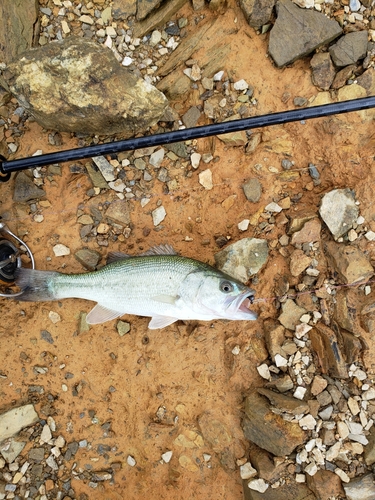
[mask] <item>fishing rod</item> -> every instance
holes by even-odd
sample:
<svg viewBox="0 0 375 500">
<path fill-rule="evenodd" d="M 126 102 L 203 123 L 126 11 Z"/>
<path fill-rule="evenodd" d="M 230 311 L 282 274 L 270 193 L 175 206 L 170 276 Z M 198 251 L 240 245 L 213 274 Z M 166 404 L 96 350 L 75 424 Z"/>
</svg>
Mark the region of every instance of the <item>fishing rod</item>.
<svg viewBox="0 0 375 500">
<path fill-rule="evenodd" d="M 133 150 L 218 135 L 283 124 L 292 122 L 369 109 L 375 107 L 375 95 L 336 103 L 285 111 L 247 118 L 184 129 L 146 136 L 116 141 L 109 143 L 89 146 L 8 161 L 0 154 L 0 181 L 5 182 L 9 179 L 12 172 L 63 162 L 83 159 L 103 155 L 109 155 L 125 151 Z"/>
</svg>

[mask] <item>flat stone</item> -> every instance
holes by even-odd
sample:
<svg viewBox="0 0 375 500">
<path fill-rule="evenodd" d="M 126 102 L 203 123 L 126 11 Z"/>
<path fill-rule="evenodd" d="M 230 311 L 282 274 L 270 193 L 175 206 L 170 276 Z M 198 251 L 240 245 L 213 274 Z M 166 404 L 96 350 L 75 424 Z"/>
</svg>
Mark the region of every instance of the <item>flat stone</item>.
<svg viewBox="0 0 375 500">
<path fill-rule="evenodd" d="M 42 462 L 40 461 L 44 460 L 45 452 L 44 448 L 40 447 L 41 448 L 33 448 L 29 450 L 28 455 L 28 459 L 37 462 Z"/>
<path fill-rule="evenodd" d="M 53 251 L 55 256 L 57 257 L 70 255 L 70 249 L 65 245 L 61 244 L 57 244 L 53 246 Z"/>
<path fill-rule="evenodd" d="M 215 254 L 215 261 L 217 266 L 220 270 L 241 281 L 246 282 L 266 264 L 268 257 L 268 245 L 266 240 L 254 238 L 244 238 L 226 247 L 226 248 Z"/>
<path fill-rule="evenodd" d="M 27 174 L 23 172 L 19 172 L 16 177 L 15 182 L 14 189 L 13 200 L 17 202 L 24 203 L 28 201 L 37 199 L 45 197 L 46 194 L 44 190 L 36 186 L 33 181 Z"/>
<path fill-rule="evenodd" d="M 9 63 L 25 51 L 31 48 L 33 43 L 33 38 L 36 33 L 36 25 L 38 17 L 38 2 L 35 0 L 3 0 L 0 4 L 0 16 L 3 28 L 0 32 L 0 60 L 6 63 Z"/>
<path fill-rule="evenodd" d="M 311 262 L 311 257 L 307 256 L 302 250 L 298 249 L 297 249 L 292 252 L 292 253 L 290 257 L 290 271 L 292 275 L 296 277 L 298 276 L 310 266 Z"/>
<path fill-rule="evenodd" d="M 243 190 L 247 200 L 253 203 L 257 203 L 260 199 L 262 192 L 262 186 L 258 178 L 251 178 L 242 185 Z"/>
<path fill-rule="evenodd" d="M 101 156 L 97 156 L 92 158 L 94 162 L 99 169 L 102 175 L 107 182 L 115 180 L 114 169 L 114 168 L 108 161 L 105 157 Z"/>
<path fill-rule="evenodd" d="M 368 34 L 367 29 L 362 31 L 359 31 L 348 33 L 339 39 L 338 42 L 330 47 L 329 52 L 334 63 L 338 67 L 348 66 L 349 65 L 354 64 L 360 59 L 364 58 L 367 52 Z"/>
<path fill-rule="evenodd" d="M 105 180 L 98 167 L 94 164 L 87 162 L 85 165 L 85 167 L 94 187 L 102 189 L 109 189 L 109 185 L 108 184 Z"/>
<path fill-rule="evenodd" d="M 312 80 L 314 85 L 324 90 L 328 90 L 330 88 L 335 76 L 336 72 L 329 53 L 327 52 L 321 52 L 315 54 L 311 59 L 310 63 L 312 70 Z"/>
<path fill-rule="evenodd" d="M 361 250 L 354 246 L 336 243 L 331 241 L 327 241 L 324 246 L 324 251 L 329 264 L 333 270 L 337 273 L 338 279 L 340 283 L 349 283 L 351 284 L 369 280 L 374 275 L 374 270 L 368 258 Z"/>
<path fill-rule="evenodd" d="M 311 391 L 312 395 L 316 396 L 322 392 L 326 388 L 328 384 L 327 380 L 320 376 L 321 375 L 316 375 L 313 380 L 311 387 Z"/>
<path fill-rule="evenodd" d="M 207 169 L 202 171 L 198 174 L 199 182 L 206 190 L 211 190 L 213 187 L 212 171 L 210 169 Z"/>
<path fill-rule="evenodd" d="M 291 241 L 292 245 L 296 245 L 306 243 L 312 243 L 320 241 L 321 223 L 318 218 L 314 218 L 304 223 L 302 229 L 293 233 Z"/>
<path fill-rule="evenodd" d="M 278 354 L 286 358 L 287 354 L 282 346 L 285 341 L 285 328 L 280 323 L 275 320 L 268 319 L 263 322 L 264 330 L 264 336 L 267 348 L 272 360 L 274 360 L 276 355 Z"/>
<path fill-rule="evenodd" d="M 94 250 L 85 248 L 86 249 L 81 249 L 77 251 L 74 255 L 77 260 L 82 264 L 82 266 L 91 271 L 95 270 L 101 258 L 101 254 L 98 252 Z"/>
<path fill-rule="evenodd" d="M 35 410 L 32 404 L 27 405 L 12 409 L 7 412 L 0 415 L 0 443 L 6 439 L 15 436 L 22 429 L 36 423 L 39 419 L 38 415 Z"/>
<path fill-rule="evenodd" d="M 290 413 L 294 415 L 304 414 L 309 411 L 309 407 L 307 402 L 301 401 L 289 396 L 281 394 L 271 390 L 263 388 L 258 389 L 258 393 L 267 397 L 267 398 L 273 406 L 277 407 L 280 411 Z"/>
<path fill-rule="evenodd" d="M 203 414 L 198 417 L 198 424 L 203 437 L 204 441 L 209 443 L 215 452 L 220 452 L 232 442 L 233 438 L 228 427 L 224 423 L 217 419 L 207 412 Z"/>
<path fill-rule="evenodd" d="M 270 22 L 273 8 L 275 4 L 275 0 L 240 0 L 240 6 L 244 13 L 249 25 L 253 27 L 260 27 Z"/>
<path fill-rule="evenodd" d="M 339 36 L 342 32 L 340 25 L 335 21 L 327 18 L 323 13 L 311 10 L 302 9 L 289 0 L 280 0 L 277 4 L 276 8 L 277 12 L 277 19 L 270 33 L 269 44 L 269 52 L 278 67 L 280 67 L 290 64 L 296 60 L 305 56 L 312 52 L 317 48 L 330 42 Z"/>
<path fill-rule="evenodd" d="M 346 85 L 348 79 L 352 77 L 354 74 L 354 70 L 356 69 L 356 65 L 350 65 L 343 68 L 339 71 L 337 73 L 332 83 L 331 87 L 336 90 Z M 363 87 L 365 86 L 360 83 L 358 84 L 362 85 Z"/>
<path fill-rule="evenodd" d="M 165 151 L 162 147 L 151 154 L 150 159 L 150 164 L 155 167 L 160 167 L 161 164 L 164 158 L 165 152 Z"/>
<path fill-rule="evenodd" d="M 296 447 L 304 442 L 306 437 L 305 433 L 298 424 L 285 421 L 281 416 L 272 412 L 265 398 L 256 393 L 253 393 L 245 399 L 245 412 L 246 416 L 242 423 L 244 434 L 247 439 L 262 448 L 277 456 L 285 456 L 290 454 Z M 263 425 L 266 420 L 268 425 Z"/>
<path fill-rule="evenodd" d="M 340 378 L 344 379 L 348 378 L 348 373 L 345 360 L 344 360 L 336 334 L 327 326 L 321 323 L 317 323 L 313 329 L 309 333 L 312 348 L 316 353 L 323 374 L 328 374 L 335 378 Z"/>
<path fill-rule="evenodd" d="M 288 329 L 294 331 L 297 325 L 300 321 L 301 316 L 306 313 L 305 309 L 299 306 L 291 299 L 287 299 L 282 305 L 282 312 L 278 319 L 283 326 Z"/>
<path fill-rule="evenodd" d="M 3 457 L 9 464 L 14 462 L 15 460 L 20 454 L 24 448 L 27 442 L 17 441 L 13 439 L 12 438 L 9 448 L 5 450 L 5 449 L 0 452 Z"/>
<path fill-rule="evenodd" d="M 310 489 L 316 496 L 316 498 L 321 499 L 327 500 L 330 498 L 339 498 L 344 497 L 344 493 L 341 482 L 340 478 L 336 474 L 332 472 L 327 470 L 322 469 L 318 470 L 314 476 L 307 475 L 307 485 Z"/>
<path fill-rule="evenodd" d="M 323 196 L 319 211 L 320 215 L 333 235 L 336 239 L 348 232 L 356 221 L 358 217 L 359 211 L 358 207 L 355 203 L 355 194 L 350 188 L 333 190 Z"/>
<path fill-rule="evenodd" d="M 349 483 L 343 485 L 347 499 L 350 500 L 373 500 L 375 497 L 375 490 L 374 475 L 372 473 L 351 479 Z"/>
<path fill-rule="evenodd" d="M 131 222 L 130 213 L 130 208 L 129 203 L 125 200 L 114 200 L 109 206 L 105 214 L 106 218 L 110 221 L 117 223 L 123 226 L 127 226 Z"/>
<path fill-rule="evenodd" d="M 186 127 L 189 128 L 196 126 L 197 123 L 201 115 L 201 112 L 198 107 L 194 106 L 193 106 L 183 115 L 181 119 Z"/>
<path fill-rule="evenodd" d="M 367 465 L 370 466 L 374 464 L 375 462 L 375 427 L 373 426 L 372 426 L 367 436 L 368 440 L 368 444 L 365 446 L 364 451 L 364 458 Z"/>
</svg>

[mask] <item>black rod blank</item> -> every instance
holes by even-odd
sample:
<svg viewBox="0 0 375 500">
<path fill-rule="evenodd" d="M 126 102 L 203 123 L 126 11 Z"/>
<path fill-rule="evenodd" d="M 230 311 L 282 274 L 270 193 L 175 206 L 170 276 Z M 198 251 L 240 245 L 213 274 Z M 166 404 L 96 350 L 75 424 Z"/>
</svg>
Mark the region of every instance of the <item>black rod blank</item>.
<svg viewBox="0 0 375 500">
<path fill-rule="evenodd" d="M 292 122 L 369 109 L 375 107 L 375 95 L 341 102 L 286 111 L 202 126 L 129 139 L 51 153 L 8 161 L 0 156 L 0 181 L 8 179 L 11 172 L 63 162 L 83 159 L 91 157 L 156 146 L 217 135 L 247 130 Z"/>
</svg>

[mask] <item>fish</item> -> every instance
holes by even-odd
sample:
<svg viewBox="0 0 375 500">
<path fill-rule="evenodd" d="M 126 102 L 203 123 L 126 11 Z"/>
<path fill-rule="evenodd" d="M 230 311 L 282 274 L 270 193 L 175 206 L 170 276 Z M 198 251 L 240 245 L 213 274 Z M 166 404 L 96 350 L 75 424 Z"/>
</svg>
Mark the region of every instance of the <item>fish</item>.
<svg viewBox="0 0 375 500">
<path fill-rule="evenodd" d="M 109 321 L 127 314 L 150 317 L 148 329 L 161 329 L 179 320 L 198 320 L 209 321 L 218 319 L 237 320 L 256 320 L 257 314 L 248 308 L 253 303 L 255 291 L 232 277 L 205 263 L 194 259 L 178 255 L 170 245 L 158 245 L 137 256 L 116 252 L 109 254 L 107 264 L 95 271 L 77 274 L 67 274 L 54 271 L 35 270 L 22 267 L 17 268 L 15 282 L 22 292 L 16 299 L 20 301 L 54 301 L 69 298 L 86 299 L 97 303 L 87 315 L 86 320 L 88 324 L 94 325 Z"/>
</svg>

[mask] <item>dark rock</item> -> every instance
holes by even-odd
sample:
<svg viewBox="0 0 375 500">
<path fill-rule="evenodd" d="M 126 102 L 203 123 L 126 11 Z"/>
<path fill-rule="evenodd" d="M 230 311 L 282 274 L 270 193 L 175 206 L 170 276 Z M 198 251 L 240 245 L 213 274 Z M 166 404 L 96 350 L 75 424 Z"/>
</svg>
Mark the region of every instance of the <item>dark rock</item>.
<svg viewBox="0 0 375 500">
<path fill-rule="evenodd" d="M 88 249 L 82 249 L 77 251 L 74 255 L 79 262 L 87 269 L 92 271 L 96 269 L 96 267 L 99 262 L 101 258 L 101 254 L 98 252 L 94 250 Z"/>
<path fill-rule="evenodd" d="M 269 46 L 269 52 L 278 67 L 284 66 L 290 64 L 296 60 L 309 54 L 317 48 L 330 42 L 339 36 L 342 32 L 340 25 L 336 21 L 328 19 L 324 14 L 312 10 L 302 9 L 297 6 L 290 0 L 279 0 L 276 7 L 277 11 L 277 19 L 270 33 Z"/>
<path fill-rule="evenodd" d="M 188 128 L 194 127 L 197 123 L 201 115 L 201 113 L 199 109 L 195 106 L 193 106 L 182 116 L 182 120 L 185 126 Z"/>
<path fill-rule="evenodd" d="M 266 24 L 270 21 L 272 13 L 273 8 L 275 4 L 275 0 L 240 0 L 240 5 L 250 26 L 255 27 L 260 27 Z"/>
<path fill-rule="evenodd" d="M 321 323 L 317 323 L 313 329 L 309 333 L 312 348 L 316 353 L 321 369 L 323 374 L 328 374 L 335 378 L 341 378 L 343 379 L 348 378 L 348 373 L 345 361 L 335 332 L 325 325 Z"/>
<path fill-rule="evenodd" d="M 160 5 L 161 1 L 162 0 L 137 0 L 137 12 L 136 16 L 138 20 L 142 20 L 146 18 L 152 11 Z"/>
<path fill-rule="evenodd" d="M 183 142 L 176 142 L 178 143 L 169 144 L 164 147 L 170 151 L 171 151 L 179 157 L 182 158 L 188 158 L 189 154 L 188 153 L 186 144 Z"/>
<path fill-rule="evenodd" d="M 176 0 L 163 2 L 160 0 L 157 2 L 162 5 L 153 12 L 148 15 L 145 19 L 135 24 L 133 32 L 133 36 L 141 38 L 142 37 L 156 28 L 164 26 L 174 15 L 188 0 Z M 141 0 L 145 5 L 140 14 L 141 15 L 148 9 L 146 4 L 155 3 L 155 0 Z"/>
<path fill-rule="evenodd" d="M 305 414 L 309 412 L 309 407 L 307 403 L 296 398 L 281 394 L 271 390 L 263 388 L 258 389 L 258 393 L 267 397 L 271 404 L 278 409 L 278 411 L 289 413 L 294 415 Z"/>
<path fill-rule="evenodd" d="M 29 460 L 32 460 L 36 462 L 40 462 L 44 459 L 44 455 L 45 453 L 44 448 L 33 448 L 29 451 L 28 456 Z"/>
<path fill-rule="evenodd" d="M 366 463 L 368 466 L 372 466 L 375 462 L 375 427 L 373 426 L 372 426 L 367 436 L 368 442 L 364 449 L 364 459 Z"/>
<path fill-rule="evenodd" d="M 112 13 L 113 19 L 122 21 L 126 19 L 130 16 L 135 16 L 137 9 L 137 0 L 113 0 Z"/>
<path fill-rule="evenodd" d="M 245 195 L 247 199 L 253 203 L 257 203 L 260 199 L 262 192 L 262 186 L 258 178 L 252 178 L 250 179 L 244 183 L 242 187 Z"/>
<path fill-rule="evenodd" d="M 28 201 L 38 199 L 44 197 L 46 194 L 44 190 L 36 186 L 31 178 L 24 172 L 21 172 L 17 174 L 15 181 L 13 200 L 17 202 L 24 203 Z"/>
<path fill-rule="evenodd" d="M 342 498 L 344 497 L 344 492 L 342 487 L 341 480 L 335 473 L 327 470 L 319 470 L 314 476 L 306 475 L 307 481 L 307 485 L 310 489 L 316 496 L 317 499 Z"/>
<path fill-rule="evenodd" d="M 356 69 L 356 65 L 350 65 L 340 70 L 336 75 L 331 86 L 332 88 L 336 90 L 346 85 L 347 80 L 352 77 L 355 69 Z M 361 82 L 359 85 L 364 86 Z"/>
<path fill-rule="evenodd" d="M 38 17 L 38 11 L 39 5 L 37 0 L 2 0 L 0 3 L 0 18 L 2 23 L 2 27 L 0 31 L 0 60 L 4 62 L 8 63 L 17 57 L 22 53 L 32 47 L 35 27 Z"/>
<path fill-rule="evenodd" d="M 20 60 L 9 65 L 7 69 L 6 78 L 11 91 L 26 110 L 45 128 L 56 130 L 88 134 L 111 134 L 120 133 L 130 137 L 156 123 L 164 113 L 168 103 L 164 95 L 155 88 L 136 76 L 119 63 L 111 51 L 95 42 L 76 37 L 69 37 L 61 41 L 49 44 L 43 47 L 25 52 Z"/>
<path fill-rule="evenodd" d="M 41 339 L 44 340 L 49 343 L 52 344 L 54 343 L 54 340 L 51 334 L 46 330 L 42 330 L 41 333 Z"/>
<path fill-rule="evenodd" d="M 330 88 L 335 76 L 335 69 L 333 64 L 329 53 L 325 52 L 321 52 L 314 55 L 310 62 L 312 69 L 312 80 L 314 85 L 324 90 L 328 90 Z"/>
<path fill-rule="evenodd" d="M 347 500 L 373 500 L 375 497 L 375 488 L 374 475 L 371 473 L 353 479 L 347 484 L 343 484 Z"/>
<path fill-rule="evenodd" d="M 245 412 L 246 416 L 243 420 L 242 425 L 245 437 L 251 442 L 277 456 L 282 456 L 289 455 L 299 445 L 305 441 L 306 435 L 299 425 L 295 423 L 288 422 L 279 415 L 273 413 L 265 398 L 256 393 L 253 393 L 245 399 Z"/>
<path fill-rule="evenodd" d="M 368 33 L 367 31 L 358 31 L 349 33 L 340 38 L 338 42 L 330 47 L 329 51 L 333 61 L 336 66 L 339 67 L 347 66 L 355 63 L 366 56 L 367 51 Z"/>
<path fill-rule="evenodd" d="M 367 95 L 373 95 L 375 92 L 375 72 L 374 68 L 370 68 L 361 75 L 357 77 L 357 84 L 366 89 Z M 349 67 L 354 67 L 355 69 L 355 66 L 351 66 Z"/>
</svg>

